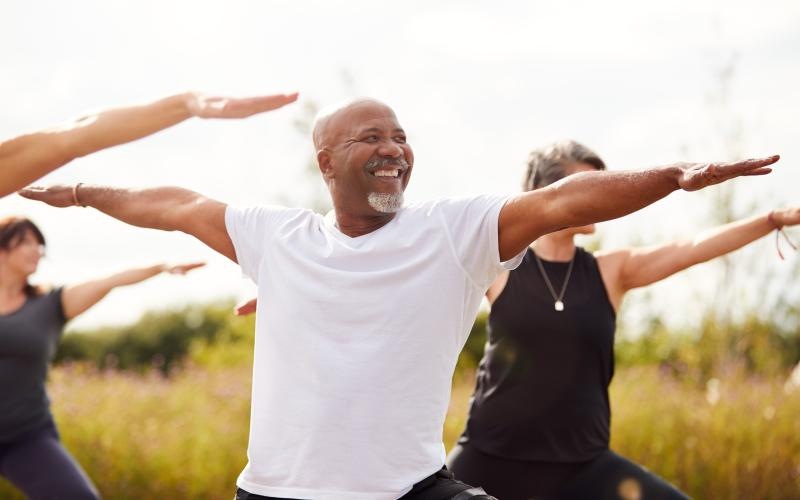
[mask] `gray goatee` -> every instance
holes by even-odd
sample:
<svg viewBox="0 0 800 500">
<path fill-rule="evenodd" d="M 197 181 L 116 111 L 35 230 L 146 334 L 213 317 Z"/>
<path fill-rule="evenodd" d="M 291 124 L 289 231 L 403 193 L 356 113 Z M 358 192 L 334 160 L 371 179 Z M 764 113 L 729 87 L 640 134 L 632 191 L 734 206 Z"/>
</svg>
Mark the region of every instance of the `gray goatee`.
<svg viewBox="0 0 800 500">
<path fill-rule="evenodd" d="M 395 213 L 402 207 L 404 199 L 403 197 L 403 193 L 377 193 L 373 192 L 368 194 L 368 202 L 371 207 L 377 211 L 383 213 Z"/>
</svg>

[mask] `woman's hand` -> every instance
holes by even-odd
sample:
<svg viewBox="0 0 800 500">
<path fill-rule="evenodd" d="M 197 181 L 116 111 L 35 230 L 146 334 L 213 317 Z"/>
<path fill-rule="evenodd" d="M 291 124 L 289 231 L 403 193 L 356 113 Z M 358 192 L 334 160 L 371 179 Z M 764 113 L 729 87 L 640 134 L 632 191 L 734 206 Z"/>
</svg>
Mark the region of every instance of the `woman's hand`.
<svg viewBox="0 0 800 500">
<path fill-rule="evenodd" d="M 171 274 L 184 275 L 193 270 L 202 267 L 207 264 L 204 262 L 196 262 L 194 263 L 190 263 L 171 266 L 165 266 L 163 272 Z"/>
</svg>

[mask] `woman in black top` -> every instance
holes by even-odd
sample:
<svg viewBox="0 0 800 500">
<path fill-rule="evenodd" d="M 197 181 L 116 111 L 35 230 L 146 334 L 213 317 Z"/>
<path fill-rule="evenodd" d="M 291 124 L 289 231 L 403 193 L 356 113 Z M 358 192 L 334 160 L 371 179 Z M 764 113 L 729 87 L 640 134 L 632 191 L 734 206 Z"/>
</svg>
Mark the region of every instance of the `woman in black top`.
<svg viewBox="0 0 800 500">
<path fill-rule="evenodd" d="M 36 271 L 45 243 L 42 233 L 29 219 L 16 217 L 0 219 L 0 475 L 19 488 L 28 497 L 35 500 L 61 498 L 73 500 L 97 498 L 97 492 L 84 472 L 60 443 L 50 410 L 45 387 L 48 365 L 54 354 L 65 323 L 93 306 L 115 287 L 137 283 L 164 272 L 181 275 L 204 264 L 198 263 L 169 267 L 160 265 L 126 271 L 104 278 L 46 291 L 29 284 L 29 277 Z"/>
<path fill-rule="evenodd" d="M 691 240 L 681 240 L 651 247 L 603 251 L 593 255 L 573 243 L 574 235 L 594 233 L 594 226 L 570 228 L 539 238 L 528 250 L 520 267 L 499 277 L 486 294 L 492 306 L 489 318 L 489 341 L 479 369 L 466 429 L 447 462 L 457 479 L 481 486 L 501 500 L 614 498 L 675 499 L 687 497 L 660 478 L 609 450 L 610 407 L 607 389 L 614 372 L 613 348 L 616 312 L 627 290 L 651 284 L 691 266 L 728 253 L 782 227 L 800 223 L 800 208 L 779 210 L 722 226 Z M 588 148 L 568 140 L 531 153 L 525 184 L 527 190 L 540 188 L 577 172 L 606 169 L 602 160 Z"/>
</svg>

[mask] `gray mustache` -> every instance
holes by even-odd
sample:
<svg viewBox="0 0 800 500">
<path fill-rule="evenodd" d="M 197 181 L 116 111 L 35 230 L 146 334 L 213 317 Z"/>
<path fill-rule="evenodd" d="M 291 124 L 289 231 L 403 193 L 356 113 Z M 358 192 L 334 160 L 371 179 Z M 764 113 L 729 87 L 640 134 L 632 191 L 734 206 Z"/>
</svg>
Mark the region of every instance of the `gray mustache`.
<svg viewBox="0 0 800 500">
<path fill-rule="evenodd" d="M 383 167 L 392 166 L 398 166 L 404 169 L 408 169 L 408 164 L 406 160 L 401 158 L 400 159 L 390 158 L 373 158 L 367 162 L 363 167 L 367 170 L 371 170 Z"/>
</svg>

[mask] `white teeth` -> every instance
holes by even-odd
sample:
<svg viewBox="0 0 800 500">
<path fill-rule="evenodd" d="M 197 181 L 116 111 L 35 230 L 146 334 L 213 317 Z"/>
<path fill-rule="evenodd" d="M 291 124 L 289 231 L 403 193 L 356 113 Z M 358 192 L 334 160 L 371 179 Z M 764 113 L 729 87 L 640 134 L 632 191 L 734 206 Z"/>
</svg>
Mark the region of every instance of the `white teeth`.
<svg viewBox="0 0 800 500">
<path fill-rule="evenodd" d="M 375 171 L 373 175 L 377 177 L 398 177 L 399 173 L 399 169 L 396 169 L 392 170 L 379 170 Z"/>
</svg>

